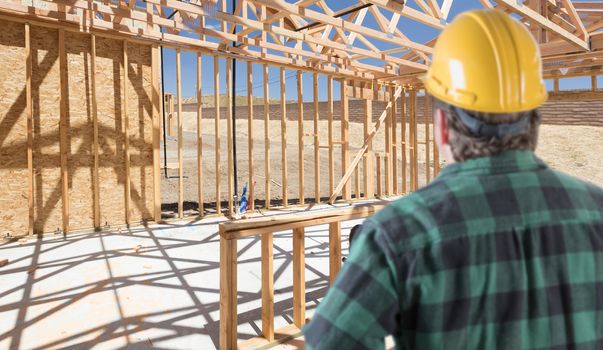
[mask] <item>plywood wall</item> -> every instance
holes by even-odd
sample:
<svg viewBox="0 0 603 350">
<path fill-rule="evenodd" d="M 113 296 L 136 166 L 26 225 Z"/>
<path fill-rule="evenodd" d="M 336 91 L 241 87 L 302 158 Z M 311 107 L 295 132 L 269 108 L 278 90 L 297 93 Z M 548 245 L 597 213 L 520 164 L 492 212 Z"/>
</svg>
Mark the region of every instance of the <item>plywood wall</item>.
<svg viewBox="0 0 603 350">
<path fill-rule="evenodd" d="M 91 39 L 89 35 L 66 32 L 65 37 L 65 44 L 67 61 L 68 79 L 68 115 L 69 127 L 67 135 L 68 141 L 68 163 L 70 222 L 70 228 L 75 229 L 85 228 L 93 226 L 93 182 L 93 130 L 91 98 Z"/>
<path fill-rule="evenodd" d="M 32 73 L 33 133 L 34 200 L 34 232 L 49 232 L 62 229 L 62 204 L 60 150 L 59 133 L 60 111 L 60 68 L 58 44 L 58 30 L 31 26 Z"/>
<path fill-rule="evenodd" d="M 128 66 L 127 105 L 128 109 L 130 148 L 131 163 L 130 164 L 131 172 L 130 176 L 132 205 L 131 209 L 132 219 L 137 221 L 152 219 L 153 197 L 153 174 L 152 163 L 153 159 L 152 140 L 152 129 L 148 127 L 152 124 L 152 111 L 151 50 L 151 46 L 128 43 Z"/>
<path fill-rule="evenodd" d="M 16 236 L 27 234 L 29 227 L 28 199 L 32 196 L 34 204 L 33 233 L 44 233 L 63 228 L 63 194 L 61 188 L 61 149 L 67 154 L 68 201 L 69 205 L 68 219 L 69 229 L 93 228 L 94 224 L 94 205 L 97 200 L 100 208 L 100 226 L 125 224 L 126 195 L 124 99 L 128 99 L 128 109 L 131 164 L 130 224 L 153 219 L 153 183 L 151 47 L 147 45 L 127 43 L 129 61 L 124 95 L 124 40 L 96 37 L 96 94 L 98 113 L 99 197 L 94 197 L 94 134 L 92 106 L 92 40 L 90 35 L 65 31 L 66 80 L 63 91 L 61 85 L 59 30 L 31 25 L 32 87 L 31 91 L 33 123 L 33 193 L 29 192 L 27 153 L 26 70 L 25 25 L 1 19 L 0 24 L 0 128 L 0 235 L 9 232 Z M 66 143 L 60 145 L 61 91 L 65 92 Z"/>
<path fill-rule="evenodd" d="M 26 58 L 25 43 L 25 31 L 23 25 L 9 22 L 1 24 L 0 37 L 0 64 L 11 69 L 0 69 L 0 220 L 0 233 L 3 237 L 6 232 L 28 232 L 28 187 L 27 176 L 28 172 L 27 157 L 27 118 L 25 112 L 26 105 L 25 78 L 25 67 L 24 63 Z"/>
<path fill-rule="evenodd" d="M 99 134 L 99 175 L 101 224 L 116 222 L 125 222 L 125 140 L 123 130 L 122 105 L 122 81 L 123 43 L 112 39 L 98 38 L 96 40 L 96 72 L 98 116 Z"/>
</svg>

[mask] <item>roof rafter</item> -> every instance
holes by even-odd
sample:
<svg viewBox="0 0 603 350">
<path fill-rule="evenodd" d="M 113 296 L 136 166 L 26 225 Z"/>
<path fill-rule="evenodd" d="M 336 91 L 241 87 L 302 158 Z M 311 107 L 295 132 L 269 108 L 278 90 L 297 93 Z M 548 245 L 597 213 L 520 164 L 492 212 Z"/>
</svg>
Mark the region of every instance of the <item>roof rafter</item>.
<svg viewBox="0 0 603 350">
<path fill-rule="evenodd" d="M 335 0 L 238 0 L 234 13 L 227 12 L 226 1 L 206 0 L 218 7 L 214 13 L 202 0 L 147 0 L 143 2 L 132 0 L 38 0 L 29 6 L 10 0 L 0 0 L 0 16 L 68 28 L 73 31 L 100 33 L 155 43 L 169 47 L 176 47 L 289 68 L 332 74 L 349 80 L 391 82 L 420 85 L 418 78 L 428 67 L 437 37 L 425 43 L 411 40 L 405 31 L 408 20 L 439 30 L 444 29 L 455 2 L 451 0 L 350 0 L 350 4 L 336 10 Z M 547 77 L 563 77 L 595 74 L 602 71 L 603 49 L 603 4 L 599 1 L 547 0 L 480 0 L 483 6 L 497 8 L 507 13 L 516 15 L 538 40 L 544 60 L 543 68 Z"/>
</svg>

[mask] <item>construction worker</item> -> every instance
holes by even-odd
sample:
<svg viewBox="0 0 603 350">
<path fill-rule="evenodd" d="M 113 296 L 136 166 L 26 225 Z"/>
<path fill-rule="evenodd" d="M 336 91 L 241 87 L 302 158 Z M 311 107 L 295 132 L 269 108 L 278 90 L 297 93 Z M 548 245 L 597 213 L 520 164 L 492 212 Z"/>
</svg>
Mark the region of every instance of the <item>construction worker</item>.
<svg viewBox="0 0 603 350">
<path fill-rule="evenodd" d="M 433 99 L 437 144 L 448 164 L 431 184 L 395 202 L 364 223 L 348 259 L 341 272 L 304 330 L 306 349 L 384 349 L 384 337 L 392 334 L 398 349 L 603 349 L 603 189 L 553 170 L 534 155 L 540 120 L 537 108 L 545 102 L 547 94 L 542 78 L 539 49 L 526 28 L 506 14 L 495 10 L 480 10 L 462 13 L 440 34 L 424 84 Z"/>
</svg>

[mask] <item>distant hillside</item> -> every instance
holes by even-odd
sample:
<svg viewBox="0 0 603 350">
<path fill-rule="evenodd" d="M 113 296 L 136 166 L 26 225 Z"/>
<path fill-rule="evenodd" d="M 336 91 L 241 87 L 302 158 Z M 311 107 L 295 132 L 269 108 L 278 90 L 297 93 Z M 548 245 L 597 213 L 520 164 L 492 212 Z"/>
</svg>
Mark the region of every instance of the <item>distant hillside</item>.
<svg viewBox="0 0 603 350">
<path fill-rule="evenodd" d="M 203 95 L 202 98 L 202 107 L 214 107 L 214 95 Z M 236 96 L 236 106 L 247 106 L 247 96 Z M 197 104 L 197 97 L 184 97 L 182 101 L 183 104 Z M 258 97 L 254 96 L 253 99 L 253 105 L 264 104 L 264 99 L 262 96 Z M 226 94 L 220 94 L 220 106 L 226 106 L 228 102 Z M 280 104 L 280 99 L 269 99 L 269 104 Z M 287 100 L 287 103 L 293 103 L 293 100 Z M 176 105 L 177 101 L 174 96 L 174 102 Z"/>
</svg>

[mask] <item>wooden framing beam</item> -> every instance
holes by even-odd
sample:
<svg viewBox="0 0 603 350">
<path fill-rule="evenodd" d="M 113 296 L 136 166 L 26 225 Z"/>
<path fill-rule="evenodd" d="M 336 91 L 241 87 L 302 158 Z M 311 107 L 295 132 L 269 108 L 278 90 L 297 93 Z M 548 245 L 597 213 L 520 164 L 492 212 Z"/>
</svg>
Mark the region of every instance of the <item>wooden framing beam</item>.
<svg viewBox="0 0 603 350">
<path fill-rule="evenodd" d="M 265 193 L 265 208 L 269 209 L 271 205 L 271 185 L 270 174 L 271 170 L 270 151 L 270 136 L 269 129 L 270 131 L 269 108 L 269 74 L 268 65 L 264 63 L 263 68 L 264 104 L 264 147 L 265 145 L 264 154 L 264 158 Z"/>
<path fill-rule="evenodd" d="M 285 76 L 285 69 L 280 67 L 280 98 L 281 120 L 281 166 L 282 194 L 282 198 L 283 206 L 287 208 L 288 204 L 287 177 L 287 168 L 288 164 L 287 153 L 287 127 L 286 104 Z"/>
<path fill-rule="evenodd" d="M 392 106 L 388 111 L 387 116 L 385 120 L 385 146 L 384 157 L 385 165 L 384 163 L 385 171 L 385 192 L 387 196 L 391 196 L 393 188 L 392 166 L 393 162 L 392 155 L 393 151 L 392 142 L 392 124 L 394 113 L 394 107 L 395 105 L 393 97 L 393 90 L 390 93 L 390 102 Z M 387 91 L 390 87 L 386 87 Z"/>
<path fill-rule="evenodd" d="M 123 40 L 123 98 L 123 128 L 125 144 L 124 146 L 125 156 L 125 199 L 126 221 L 127 226 L 131 224 L 131 169 L 130 148 L 129 150 L 130 141 L 128 103 L 128 70 L 129 66 L 128 53 L 128 44 L 127 40 Z"/>
<path fill-rule="evenodd" d="M 424 120 L 425 126 L 424 124 L 425 130 L 425 171 L 426 185 L 430 182 L 431 178 L 430 169 L 430 149 L 431 145 L 430 138 L 430 130 L 429 126 L 431 117 L 430 116 L 430 105 L 428 95 L 425 89 L 424 98 Z"/>
<path fill-rule="evenodd" d="M 417 105 L 416 94 L 416 90 L 410 90 L 409 104 L 410 106 L 409 110 L 410 115 L 409 126 L 410 150 L 411 157 L 410 158 L 411 191 L 415 191 L 419 188 L 418 165 L 418 145 L 417 128 L 416 109 Z"/>
<path fill-rule="evenodd" d="M 254 115 L 253 96 L 253 66 L 252 62 L 247 62 L 247 71 L 248 75 L 247 79 L 248 81 L 247 88 L 248 120 L 248 164 L 249 169 L 248 186 L 249 192 L 248 196 L 249 210 L 253 212 L 255 209 L 255 192 L 254 169 L 254 143 L 253 139 L 254 131 L 253 119 Z"/>
<path fill-rule="evenodd" d="M 434 174 L 434 178 L 438 176 L 439 175 L 440 167 L 439 154 L 439 150 L 437 142 L 436 135 L 437 130 L 435 118 L 433 118 L 433 114 L 432 112 L 433 124 L 432 123 L 433 131 L 433 152 Z"/>
<path fill-rule="evenodd" d="M 266 233 L 261 236 L 262 275 L 262 288 L 261 292 L 262 296 L 262 334 L 264 338 L 270 342 L 274 340 L 274 283 L 273 260 L 273 233 Z"/>
<path fill-rule="evenodd" d="M 228 199 L 228 204 L 229 216 L 233 218 L 235 210 L 233 201 L 234 189 L 234 176 L 233 169 L 234 165 L 233 150 L 233 143 L 234 141 L 232 132 L 233 128 L 233 109 L 231 92 L 233 83 L 232 78 L 232 68 L 235 62 L 231 59 L 226 60 L 226 81 L 227 119 L 226 123 L 227 127 L 227 148 L 228 152 L 227 163 L 227 177 Z"/>
<path fill-rule="evenodd" d="M 24 28 L 25 32 L 26 67 L 26 106 L 27 128 L 27 161 L 28 171 L 27 175 L 28 189 L 28 235 L 33 235 L 34 231 L 34 178 L 33 155 L 33 115 L 32 92 L 32 56 L 31 43 L 30 24 L 26 23 Z M 98 165 L 96 161 L 94 165 Z M 96 166 L 94 170 L 98 170 Z"/>
<path fill-rule="evenodd" d="M 376 197 L 378 198 L 382 198 L 383 194 L 382 189 L 383 191 L 382 184 L 382 175 L 381 160 L 382 156 L 379 152 L 376 155 L 376 178 L 377 178 L 376 182 L 377 186 Z"/>
<path fill-rule="evenodd" d="M 347 80 L 343 79 L 340 86 L 341 98 L 340 102 L 341 106 L 340 109 L 341 127 L 342 167 L 342 176 L 346 176 L 346 170 L 349 166 L 349 105 L 347 93 Z M 349 178 L 344 182 L 343 191 L 343 199 L 348 202 L 351 198 L 351 184 Z"/>
<path fill-rule="evenodd" d="M 304 245 L 305 237 L 304 228 L 295 228 L 293 231 L 293 312 L 294 324 L 300 329 L 304 326 L 306 321 L 305 312 L 305 243 Z"/>
<path fill-rule="evenodd" d="M 160 112 L 160 104 L 161 106 L 159 81 L 160 73 L 160 50 L 157 45 L 153 45 L 151 50 L 152 60 L 151 68 L 152 70 L 152 103 L 153 107 L 152 116 L 152 132 L 153 154 L 153 217 L 155 222 L 159 222 L 162 220 L 161 215 L 161 190 L 160 177 L 161 159 L 160 155 L 161 123 L 162 115 Z M 98 148 L 97 141 L 95 141 L 95 162 L 98 162 Z M 98 140 L 98 125 L 95 121 L 95 140 Z M 93 112 L 96 116 L 96 102 L 95 100 Z M 99 227 L 100 225 L 100 211 L 99 213 Z M 98 168 L 94 170 L 98 173 Z"/>
<path fill-rule="evenodd" d="M 304 134 L 303 115 L 304 111 L 303 100 L 303 77 L 301 71 L 297 71 L 297 92 L 298 102 L 297 100 L 298 108 L 298 161 L 299 191 L 299 204 L 304 206 L 305 202 L 304 159 Z"/>
<path fill-rule="evenodd" d="M 328 133 L 328 159 L 329 167 L 328 165 L 329 188 L 329 193 L 333 193 L 335 184 L 334 183 L 334 146 L 333 123 L 333 118 L 334 114 L 333 105 L 333 77 L 328 75 L 327 80 L 327 100 Z"/>
<path fill-rule="evenodd" d="M 220 317 L 219 342 L 220 350 L 229 350 L 237 348 L 237 321 L 238 317 L 237 312 L 237 240 L 220 237 Z"/>
<path fill-rule="evenodd" d="M 68 163 L 67 124 L 68 126 L 68 82 L 67 59 L 65 45 L 65 29 L 59 29 L 58 34 L 59 53 L 60 75 L 60 122 L 59 126 L 60 148 L 61 178 L 62 213 L 62 223 L 63 235 L 69 231 L 69 186 Z"/>
<path fill-rule="evenodd" d="M 196 72 L 196 84 L 197 106 L 197 182 L 198 214 L 200 217 L 204 217 L 204 194 L 203 187 L 204 183 L 203 168 L 203 129 L 202 116 L 203 112 L 202 101 L 202 71 L 203 73 L 202 64 L 202 55 L 198 51 L 196 58 L 196 63 L 197 67 Z"/>
<path fill-rule="evenodd" d="M 390 86 L 390 98 L 392 102 L 392 110 L 390 114 L 391 122 L 391 162 L 390 162 L 392 169 L 392 191 L 390 195 L 397 195 L 399 192 L 399 188 L 398 184 L 399 180 L 398 173 L 398 152 L 397 129 L 397 98 L 394 98 L 394 88 Z"/>
<path fill-rule="evenodd" d="M 447 19 L 449 15 L 450 10 L 454 0 L 444 0 L 441 7 L 442 17 L 445 19 Z"/>
<path fill-rule="evenodd" d="M 372 101 L 368 99 L 364 100 L 365 108 L 364 133 L 364 142 L 367 143 L 367 147 L 364 158 L 363 167 L 363 173 L 364 195 L 366 199 L 370 199 L 374 198 L 374 163 L 373 158 L 374 158 L 372 141 L 368 140 L 369 134 L 369 128 L 372 123 Z"/>
<path fill-rule="evenodd" d="M 176 49 L 176 69 L 177 91 L 177 109 L 178 117 L 177 121 L 178 135 L 178 143 L 177 147 L 178 157 L 178 217 L 183 218 L 184 216 L 183 211 L 184 198 L 183 161 L 183 123 L 182 104 L 181 71 L 181 54 L 180 49 Z"/>
<path fill-rule="evenodd" d="M 400 109 L 401 113 L 401 135 L 400 142 L 401 164 L 401 179 L 402 185 L 401 190 L 402 194 L 407 194 L 407 143 L 408 145 L 407 130 L 406 109 L 407 105 L 406 88 L 403 88 L 403 92 L 400 99 L 401 103 Z"/>
<path fill-rule="evenodd" d="M 320 153 L 319 124 L 319 108 L 318 85 L 318 74 L 314 72 L 313 77 L 313 95 L 314 113 L 313 117 L 314 133 L 313 137 L 314 151 L 314 179 L 315 203 L 320 203 L 321 200 L 320 195 Z"/>
<path fill-rule="evenodd" d="M 216 189 L 216 213 L 221 215 L 221 171 L 220 150 L 221 146 L 220 121 L 220 90 L 219 86 L 220 82 L 219 56 L 215 55 L 214 58 L 214 97 L 215 119 L 215 169 L 216 179 L 215 183 Z"/>
<path fill-rule="evenodd" d="M 341 268 L 342 255 L 341 250 L 341 222 L 334 222 L 329 224 L 329 277 L 330 285 L 332 286 Z"/>
</svg>

